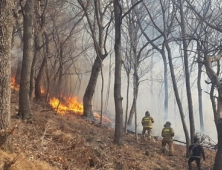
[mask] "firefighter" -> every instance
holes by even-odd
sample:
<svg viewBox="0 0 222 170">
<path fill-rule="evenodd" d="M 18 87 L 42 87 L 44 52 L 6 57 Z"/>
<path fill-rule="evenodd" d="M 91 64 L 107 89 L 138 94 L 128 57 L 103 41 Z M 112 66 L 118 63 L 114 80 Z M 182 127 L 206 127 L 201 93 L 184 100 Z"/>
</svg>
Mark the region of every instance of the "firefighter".
<svg viewBox="0 0 222 170">
<path fill-rule="evenodd" d="M 164 153 L 166 149 L 165 146 L 166 148 L 166 144 L 168 144 L 169 148 L 169 156 L 173 156 L 174 149 L 173 146 L 173 137 L 175 133 L 173 129 L 172 127 L 171 129 L 171 124 L 168 120 L 165 124 L 163 129 L 162 130 L 162 134 L 161 134 L 163 138 L 162 141 L 162 152 Z"/>
<path fill-rule="evenodd" d="M 205 156 L 204 151 L 202 147 L 199 143 L 199 138 L 195 136 L 193 141 L 194 143 L 189 146 L 189 152 L 190 156 L 188 162 L 189 170 L 191 170 L 192 169 L 191 164 L 195 159 L 198 170 L 201 170 L 201 162 L 200 164 L 201 156 L 202 154 L 204 162 L 205 160 Z"/>
<path fill-rule="evenodd" d="M 149 111 L 146 111 L 145 114 L 145 118 L 144 116 L 141 122 L 143 127 L 142 136 L 143 140 L 145 137 L 145 132 L 148 131 L 148 139 L 151 139 L 151 131 L 153 126 L 154 120 L 150 115 Z"/>
</svg>

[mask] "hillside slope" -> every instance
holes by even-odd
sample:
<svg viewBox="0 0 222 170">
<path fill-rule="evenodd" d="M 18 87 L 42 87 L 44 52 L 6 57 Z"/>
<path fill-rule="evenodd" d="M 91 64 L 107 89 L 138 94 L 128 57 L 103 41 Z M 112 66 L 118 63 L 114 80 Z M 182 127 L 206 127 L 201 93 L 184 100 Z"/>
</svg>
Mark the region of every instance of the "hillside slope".
<svg viewBox="0 0 222 170">
<path fill-rule="evenodd" d="M 0 163 L 1 161 L 0 168 L 5 167 L 10 170 L 94 170 L 98 169 L 103 170 L 187 170 L 187 160 L 185 157 L 185 147 L 177 144 L 174 145 L 175 151 L 175 156 L 169 156 L 160 152 L 161 141 L 155 141 L 153 140 L 145 143 L 140 141 L 137 144 L 133 134 L 124 134 L 124 145 L 118 146 L 113 144 L 114 134 L 114 130 L 108 127 L 103 127 L 101 128 L 92 122 L 90 122 L 72 114 L 68 114 L 64 116 L 56 114 L 54 111 L 40 103 L 36 103 L 32 105 L 33 118 L 24 122 L 16 118 L 12 118 L 12 126 L 18 125 L 13 134 L 13 153 L 6 153 L 1 150 Z M 212 168 L 216 151 L 206 150 L 206 162 L 202 161 L 202 168 L 208 170 Z M 14 93 L 13 92 L 11 109 L 12 115 L 16 114 L 18 107 L 18 94 Z"/>
</svg>

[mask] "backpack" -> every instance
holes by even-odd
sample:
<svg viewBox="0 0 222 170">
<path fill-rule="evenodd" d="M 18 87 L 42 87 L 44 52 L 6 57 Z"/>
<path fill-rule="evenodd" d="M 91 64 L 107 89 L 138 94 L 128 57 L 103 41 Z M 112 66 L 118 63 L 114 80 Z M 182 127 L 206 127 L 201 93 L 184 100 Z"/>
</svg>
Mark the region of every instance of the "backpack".
<svg viewBox="0 0 222 170">
<path fill-rule="evenodd" d="M 197 147 L 199 145 L 195 144 L 189 152 L 189 157 L 193 156 L 193 151 L 194 147 Z"/>
</svg>

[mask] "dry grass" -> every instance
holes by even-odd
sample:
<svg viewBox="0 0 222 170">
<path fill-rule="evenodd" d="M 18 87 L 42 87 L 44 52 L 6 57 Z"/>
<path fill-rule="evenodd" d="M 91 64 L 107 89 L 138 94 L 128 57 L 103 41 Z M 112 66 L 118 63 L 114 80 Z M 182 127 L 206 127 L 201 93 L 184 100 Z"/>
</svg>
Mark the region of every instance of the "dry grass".
<svg viewBox="0 0 222 170">
<path fill-rule="evenodd" d="M 33 118 L 24 122 L 17 119 L 12 119 L 12 125 L 19 124 L 13 135 L 13 146 L 14 150 L 13 154 L 10 154 L 2 152 L 0 158 L 0 170 L 7 164 L 13 163 L 9 169 L 12 170 L 33 170 L 31 169 L 40 170 L 57 170 L 94 170 L 98 169 L 103 170 L 187 170 L 187 160 L 185 157 L 185 148 L 179 145 L 175 145 L 175 156 L 171 157 L 160 152 L 160 141 L 151 141 L 144 143 L 140 142 L 136 143 L 133 134 L 124 134 L 124 145 L 118 146 L 113 144 L 114 130 L 107 127 L 100 128 L 93 123 L 85 120 L 77 116 L 69 115 L 63 116 L 55 114 L 53 111 L 42 111 L 44 110 L 50 110 L 41 104 L 35 104 L 32 106 L 33 114 Z M 202 163 L 202 167 L 208 170 L 213 164 L 215 153 L 214 151 L 206 150 L 206 157 L 207 161 Z M 11 109 L 13 114 L 15 114 L 18 107 L 17 104 L 16 94 L 14 94 Z"/>
<path fill-rule="evenodd" d="M 0 169 L 3 170 L 26 170 L 30 169 L 41 170 L 58 170 L 58 168 L 50 165 L 46 162 L 38 160 L 33 160 L 35 159 L 28 158 L 21 154 L 9 154 L 0 150 Z"/>
</svg>

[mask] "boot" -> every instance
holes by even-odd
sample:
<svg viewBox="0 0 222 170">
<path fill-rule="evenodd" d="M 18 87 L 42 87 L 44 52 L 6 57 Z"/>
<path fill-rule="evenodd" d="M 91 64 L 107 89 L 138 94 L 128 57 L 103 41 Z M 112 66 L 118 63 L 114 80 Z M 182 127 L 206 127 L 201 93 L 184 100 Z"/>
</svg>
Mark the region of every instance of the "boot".
<svg viewBox="0 0 222 170">
<path fill-rule="evenodd" d="M 151 140 L 153 138 L 150 136 L 148 136 L 148 140 Z"/>
</svg>

